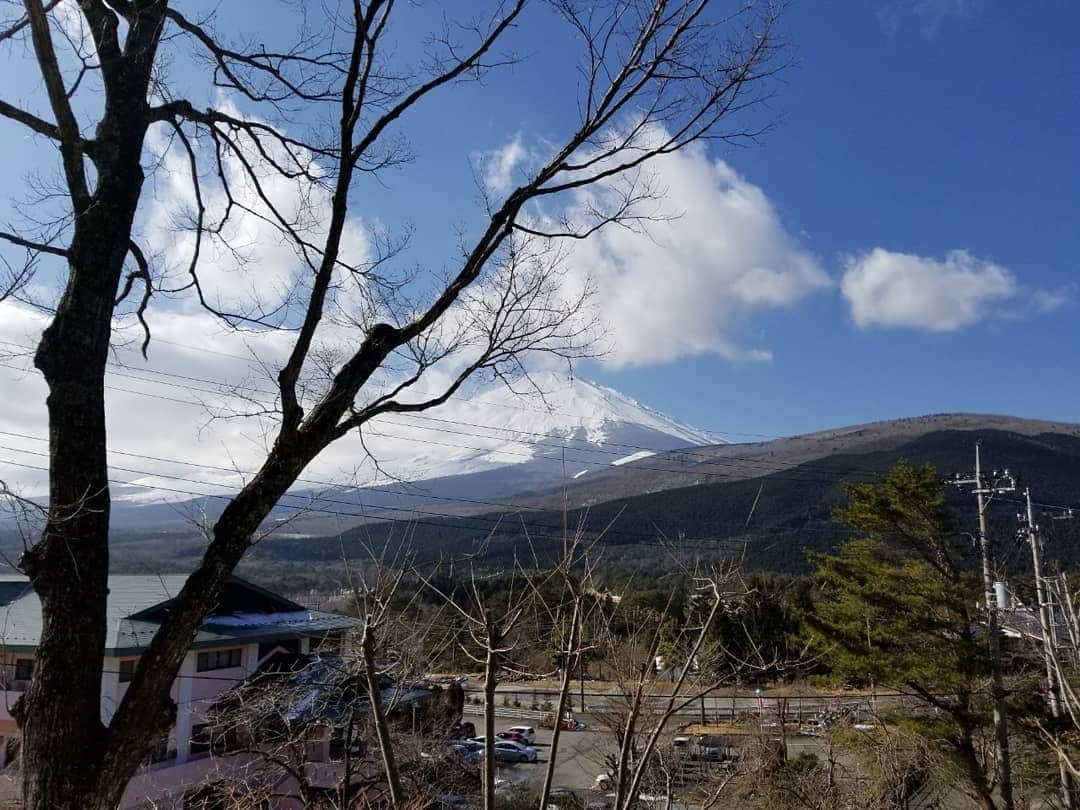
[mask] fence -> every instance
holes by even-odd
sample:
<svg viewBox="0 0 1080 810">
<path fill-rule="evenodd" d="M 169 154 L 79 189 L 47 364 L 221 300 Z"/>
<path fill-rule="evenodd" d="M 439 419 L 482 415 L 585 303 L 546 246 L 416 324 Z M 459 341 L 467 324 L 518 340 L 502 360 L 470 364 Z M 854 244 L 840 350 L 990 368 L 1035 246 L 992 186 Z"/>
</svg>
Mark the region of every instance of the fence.
<svg viewBox="0 0 1080 810">
<path fill-rule="evenodd" d="M 534 720 L 538 721 L 543 719 L 551 713 L 538 710 L 519 709 L 496 706 L 496 712 L 499 716 L 513 719 Z M 482 715 L 484 712 L 484 706 L 466 703 L 463 709 L 463 713 L 468 714 Z"/>
</svg>

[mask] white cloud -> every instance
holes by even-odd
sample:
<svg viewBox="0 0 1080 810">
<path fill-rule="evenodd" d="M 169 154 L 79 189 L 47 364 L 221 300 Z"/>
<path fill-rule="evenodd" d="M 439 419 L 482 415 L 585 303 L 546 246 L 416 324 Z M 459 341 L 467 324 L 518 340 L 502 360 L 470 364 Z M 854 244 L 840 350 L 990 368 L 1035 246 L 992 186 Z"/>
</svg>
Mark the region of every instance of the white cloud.
<svg viewBox="0 0 1080 810">
<path fill-rule="evenodd" d="M 919 28 L 920 34 L 927 39 L 932 39 L 937 36 L 946 20 L 971 18 L 982 10 L 982 0 L 893 0 L 878 7 L 876 14 L 882 30 L 889 36 L 895 35 L 903 26 L 904 17 L 910 16 Z"/>
<path fill-rule="evenodd" d="M 931 38 L 937 35 L 943 22 L 948 18 L 965 18 L 973 16 L 980 10 L 981 4 L 980 0 L 918 0 L 913 7 L 913 12 L 922 22 L 921 32 L 926 38 Z"/>
<path fill-rule="evenodd" d="M 1072 289 L 1050 290 L 1029 289 L 1020 284 L 1011 271 L 990 261 L 976 258 L 964 250 L 953 250 L 941 259 L 876 249 L 846 259 L 841 290 L 850 307 L 852 317 L 858 328 L 902 328 L 933 332 L 951 332 L 970 326 L 990 315 L 1000 312 L 999 306 L 1009 302 L 1011 315 L 1050 311 L 1067 305 L 1072 297 Z"/>
<path fill-rule="evenodd" d="M 514 186 L 514 173 L 524 162 L 528 158 L 528 153 L 524 145 L 520 133 L 514 139 L 502 147 L 491 151 L 481 153 L 477 156 L 482 174 L 482 180 L 486 189 L 493 193 L 503 195 L 509 192 Z"/>
<path fill-rule="evenodd" d="M 693 147 L 651 162 L 652 182 L 667 191 L 660 210 L 670 217 L 647 224 L 647 234 L 613 225 L 574 247 L 572 258 L 577 274 L 589 277 L 596 289 L 602 318 L 609 330 L 612 351 L 605 360 L 618 367 L 665 363 L 691 356 L 713 354 L 732 361 L 767 361 L 773 356 L 770 347 L 748 344 L 745 336 L 755 314 L 792 307 L 805 297 L 832 284 L 828 276 L 797 239 L 786 230 L 767 195 L 724 162 L 711 160 L 703 148 Z M 577 200 L 578 207 L 596 203 L 595 195 L 604 193 L 603 187 L 590 190 L 590 198 Z"/>
<path fill-rule="evenodd" d="M 244 136 L 234 136 L 247 150 L 246 160 L 258 178 L 258 187 L 240 160 L 231 151 L 223 151 L 222 172 L 228 181 L 232 204 L 230 216 L 215 236 L 204 235 L 198 266 L 200 284 L 208 304 L 225 312 L 247 314 L 284 313 L 287 304 L 300 294 L 311 274 L 307 262 L 318 263 L 319 256 L 310 248 L 306 255 L 276 220 L 282 219 L 310 245 L 321 245 L 325 239 L 332 206 L 330 189 L 301 178 L 284 177 Z M 152 174 L 153 193 L 145 196 L 149 203 L 140 214 L 140 238 L 154 256 L 158 272 L 168 271 L 178 288 L 189 281 L 188 267 L 195 243 L 192 227 L 196 203 L 188 157 L 179 142 L 160 129 L 152 130 L 147 140 L 150 153 L 162 155 L 163 169 Z M 215 178 L 212 148 L 196 143 L 195 148 L 204 173 L 200 186 L 208 224 L 216 227 L 231 201 Z M 362 266 L 370 255 L 370 245 L 360 222 L 352 217 L 346 222 L 339 261 L 352 266 Z M 266 137 L 260 146 L 281 165 L 292 167 L 293 157 L 318 177 L 323 170 L 306 150 L 296 149 L 291 157 L 282 147 Z M 223 100 L 218 106 L 233 117 L 242 118 L 241 110 Z M 339 296 L 356 285 L 344 277 L 333 293 Z M 199 307 L 193 290 L 184 303 L 191 307 Z M 273 205 L 276 215 L 270 210 L 263 197 Z"/>
</svg>

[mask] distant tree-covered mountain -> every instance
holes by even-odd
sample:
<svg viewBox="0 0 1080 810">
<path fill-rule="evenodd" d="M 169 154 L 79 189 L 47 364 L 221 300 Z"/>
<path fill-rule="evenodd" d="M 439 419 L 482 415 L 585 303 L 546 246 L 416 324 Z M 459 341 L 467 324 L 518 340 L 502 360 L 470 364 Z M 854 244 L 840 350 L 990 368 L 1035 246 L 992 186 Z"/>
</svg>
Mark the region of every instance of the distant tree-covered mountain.
<svg viewBox="0 0 1080 810">
<path fill-rule="evenodd" d="M 846 534 L 831 518 L 832 509 L 844 500 L 843 481 L 869 481 L 904 457 L 914 464 L 933 464 L 944 478 L 972 470 L 975 440 L 981 440 L 984 470 L 1009 468 L 1022 486 L 1030 485 L 1038 503 L 1080 507 L 1080 437 L 1066 433 L 1027 433 L 993 430 L 935 430 L 887 449 L 831 454 L 776 472 L 729 481 L 721 480 L 639 494 L 563 510 L 537 506 L 446 518 L 418 515 L 414 520 L 366 524 L 331 537 L 267 539 L 257 549 L 256 560 L 324 561 L 367 555 L 367 548 L 407 547 L 417 562 L 451 559 L 495 567 L 509 565 L 515 557 L 546 556 L 561 546 L 564 528 L 581 528 L 603 546 L 606 561 L 613 567 L 662 569 L 693 555 L 743 557 L 751 568 L 796 572 L 806 570 L 806 550 L 831 550 Z M 1024 548 L 1015 542 L 1021 491 L 997 497 L 990 506 L 991 526 L 1004 565 L 1024 566 Z M 1070 565 L 1080 560 L 1079 528 L 1070 521 L 1046 519 L 1048 559 Z M 974 497 L 951 486 L 949 499 L 961 530 L 976 530 Z"/>
</svg>

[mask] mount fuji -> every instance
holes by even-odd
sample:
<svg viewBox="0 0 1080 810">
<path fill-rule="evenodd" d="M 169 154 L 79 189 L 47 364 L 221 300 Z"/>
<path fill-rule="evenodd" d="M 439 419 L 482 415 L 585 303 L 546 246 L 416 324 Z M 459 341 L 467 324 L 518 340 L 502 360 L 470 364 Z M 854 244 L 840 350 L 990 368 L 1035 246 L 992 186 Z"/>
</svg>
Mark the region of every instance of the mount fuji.
<svg viewBox="0 0 1080 810">
<path fill-rule="evenodd" d="M 388 416 L 373 423 L 367 445 L 381 467 L 399 480 L 414 481 L 473 473 L 496 468 L 540 463 L 555 473 L 552 484 L 563 476 L 574 477 L 600 467 L 617 466 L 665 450 L 722 443 L 716 436 L 678 421 L 615 390 L 589 381 L 548 371 L 533 374 L 509 387 L 501 382 L 490 383 L 470 396 L 421 414 Z"/>
<path fill-rule="evenodd" d="M 488 383 L 439 407 L 422 413 L 385 415 L 364 426 L 364 450 L 369 456 L 358 462 L 355 447 L 330 456 L 337 469 L 361 469 L 347 486 L 325 466 L 312 475 L 311 470 L 275 511 L 272 519 L 289 525 L 281 531 L 300 534 L 323 533 L 370 520 L 463 514 L 496 506 L 512 496 L 549 490 L 572 482 L 579 483 L 597 472 L 630 464 L 673 449 L 723 444 L 720 438 L 670 417 L 611 388 L 553 371 L 542 371 L 515 383 L 512 389 L 500 381 Z M 126 499 L 122 486 L 114 497 L 113 525 L 126 531 L 179 529 L 193 510 L 205 519 L 215 517 L 226 502 L 220 498 L 152 505 L 143 497 Z M 297 520 L 297 510 L 308 512 Z"/>
</svg>

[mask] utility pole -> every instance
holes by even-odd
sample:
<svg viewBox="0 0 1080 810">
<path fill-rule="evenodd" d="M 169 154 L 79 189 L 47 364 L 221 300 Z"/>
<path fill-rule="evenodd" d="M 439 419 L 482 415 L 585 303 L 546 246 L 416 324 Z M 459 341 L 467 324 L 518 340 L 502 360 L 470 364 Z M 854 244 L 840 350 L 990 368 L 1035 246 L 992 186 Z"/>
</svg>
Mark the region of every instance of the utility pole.
<svg viewBox="0 0 1080 810">
<path fill-rule="evenodd" d="M 1049 599 L 1042 574 L 1040 554 L 1039 529 L 1034 517 L 1030 488 L 1025 488 L 1026 510 L 1026 527 L 1031 550 L 1045 665 L 1047 674 L 1047 684 L 1050 710 L 1056 726 L 1061 714 L 1054 656 L 1054 644 Z M 1065 807 L 1069 810 L 1077 810 L 1077 799 L 1070 769 L 1063 753 L 1059 750 L 1058 755 L 1062 797 Z M 1025 515 L 1018 515 L 1023 523 Z"/>
<path fill-rule="evenodd" d="M 999 618 L 994 589 L 994 580 L 986 521 L 986 508 L 990 498 L 997 494 L 1016 491 L 1015 482 L 1007 469 L 1001 477 L 996 470 L 990 478 L 983 478 L 980 461 L 980 441 L 975 444 L 975 468 L 973 477 L 963 479 L 958 476 L 953 483 L 959 486 L 973 485 L 977 501 L 979 524 L 979 537 L 987 614 L 987 631 L 993 683 L 995 739 L 1000 790 L 1004 810 L 1014 810 L 1009 741 L 1006 711 L 1006 693 L 1004 687 L 1002 671 Z"/>
</svg>

